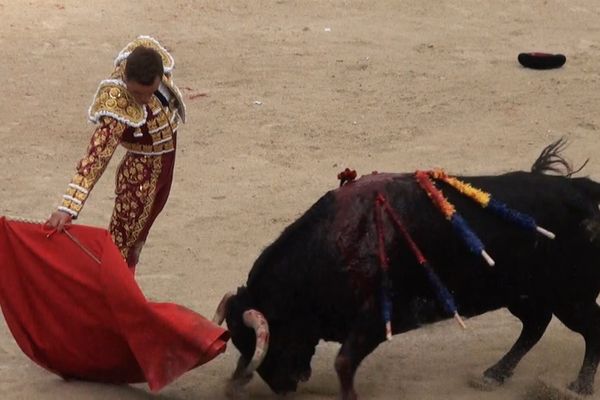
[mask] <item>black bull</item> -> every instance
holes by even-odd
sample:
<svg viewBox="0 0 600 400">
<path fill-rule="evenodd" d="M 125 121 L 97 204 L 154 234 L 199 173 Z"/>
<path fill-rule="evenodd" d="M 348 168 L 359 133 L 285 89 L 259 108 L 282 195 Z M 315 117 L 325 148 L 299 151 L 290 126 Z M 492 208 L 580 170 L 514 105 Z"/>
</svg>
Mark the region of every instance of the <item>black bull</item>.
<svg viewBox="0 0 600 400">
<path fill-rule="evenodd" d="M 486 370 L 481 378 L 484 383 L 498 385 L 510 377 L 518 362 L 540 340 L 553 314 L 570 329 L 581 334 L 586 342 L 583 366 L 569 388 L 581 394 L 591 394 L 600 354 L 600 309 L 596 302 L 600 287 L 600 185 L 589 179 L 544 175 L 542 171 L 552 169 L 552 158 L 547 154 L 536 162 L 531 172 L 515 172 L 497 176 L 461 177 L 467 182 L 490 193 L 510 207 L 534 217 L 537 224 L 557 234 L 554 240 L 520 228 L 499 218 L 445 185 L 438 185 L 483 242 L 496 263 L 494 267 L 488 266 L 480 256 L 472 254 L 416 181 L 413 174 L 373 174 L 326 193 L 303 216 L 286 228 L 279 238 L 262 252 L 249 274 L 246 286 L 224 299 L 218 312 L 226 319 L 233 343 L 242 353 L 229 387 L 239 388 L 250 379 L 255 369 L 275 393 L 295 391 L 298 383 L 311 377 L 310 362 L 319 339 L 342 343 L 334 365 L 341 384 L 341 399 L 356 399 L 353 382 L 359 363 L 385 339 L 380 293 L 381 277 L 377 229 L 373 218 L 376 194 L 382 193 L 404 222 L 411 235 L 455 299 L 460 315 L 468 317 L 505 307 L 522 321 L 522 331 L 513 347 L 495 364 Z M 392 283 L 392 330 L 395 335 L 451 316 L 440 306 L 433 288 L 422 267 L 388 218 L 384 218 L 385 248 L 390 263 L 389 272 Z"/>
</svg>

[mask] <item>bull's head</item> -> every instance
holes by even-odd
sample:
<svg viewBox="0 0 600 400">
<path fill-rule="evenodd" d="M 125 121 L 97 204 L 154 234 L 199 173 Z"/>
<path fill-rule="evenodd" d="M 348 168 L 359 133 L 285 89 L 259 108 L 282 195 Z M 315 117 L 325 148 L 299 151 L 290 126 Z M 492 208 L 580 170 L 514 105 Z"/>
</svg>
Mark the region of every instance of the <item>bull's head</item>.
<svg viewBox="0 0 600 400">
<path fill-rule="evenodd" d="M 299 381 L 306 381 L 310 376 L 310 363 L 316 343 L 307 346 L 306 340 L 297 340 L 299 332 L 294 332 L 299 327 L 288 324 L 275 324 L 271 327 L 262 313 L 251 308 L 246 289 L 241 287 L 236 294 L 229 293 L 225 295 L 218 308 L 213 321 L 219 324 L 226 320 L 232 341 L 241 354 L 237 367 L 228 385 L 228 391 L 232 394 L 242 388 L 252 377 L 254 371 L 258 372 L 261 377 L 275 393 L 284 394 L 296 390 Z"/>
</svg>

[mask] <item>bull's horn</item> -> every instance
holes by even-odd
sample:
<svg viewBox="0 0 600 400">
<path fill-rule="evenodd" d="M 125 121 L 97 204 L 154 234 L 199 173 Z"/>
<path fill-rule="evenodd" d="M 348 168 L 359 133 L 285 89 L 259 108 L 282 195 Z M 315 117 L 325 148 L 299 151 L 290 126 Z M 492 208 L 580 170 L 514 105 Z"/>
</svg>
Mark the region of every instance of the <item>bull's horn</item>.
<svg viewBox="0 0 600 400">
<path fill-rule="evenodd" d="M 225 319 L 226 313 L 227 313 L 228 303 L 230 299 L 230 298 L 234 296 L 234 292 L 227 292 L 223 297 L 217 308 L 213 317 L 212 320 L 215 324 L 220 325 L 222 324 Z"/>
<path fill-rule="evenodd" d="M 249 374 L 253 373 L 261 364 L 268 350 L 269 342 L 269 328 L 268 323 L 263 314 L 256 310 L 252 309 L 243 312 L 243 321 L 246 326 L 254 329 L 256 336 L 256 343 L 254 355 L 246 368 L 246 373 Z"/>
</svg>

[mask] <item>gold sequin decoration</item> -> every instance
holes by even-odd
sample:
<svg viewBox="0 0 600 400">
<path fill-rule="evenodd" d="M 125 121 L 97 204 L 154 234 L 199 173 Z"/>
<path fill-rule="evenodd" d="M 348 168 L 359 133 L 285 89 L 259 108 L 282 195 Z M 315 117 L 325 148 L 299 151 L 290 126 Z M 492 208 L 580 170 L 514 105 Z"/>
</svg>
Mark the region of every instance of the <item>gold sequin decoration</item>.
<svg viewBox="0 0 600 400">
<path fill-rule="evenodd" d="M 63 198 L 62 206 L 66 207 L 78 213 L 82 209 L 82 205 L 86 200 L 89 193 L 104 171 L 120 141 L 126 125 L 111 118 L 103 118 L 102 123 L 93 133 L 87 153 L 79 162 L 77 167 L 75 175 L 70 182 L 85 189 L 88 193 L 77 190 L 72 187 L 68 187 L 66 194 L 79 200 L 82 204 L 79 204 Z"/>
<path fill-rule="evenodd" d="M 108 82 L 104 81 L 99 86 L 98 93 L 90 110 L 90 118 L 95 121 L 102 115 L 106 115 L 115 116 L 134 125 L 138 125 L 144 122 L 144 109 L 136 102 L 131 94 L 122 86 L 113 82 Z"/>
<path fill-rule="evenodd" d="M 146 38 L 137 38 L 126 46 L 121 52 L 129 52 L 133 51 L 137 47 L 142 46 L 146 47 L 151 48 L 157 51 L 161 57 L 163 64 L 164 68 L 168 70 L 172 69 L 174 65 L 173 59 L 169 55 L 166 51 L 162 48 L 153 40 Z"/>
<path fill-rule="evenodd" d="M 121 252 L 122 256 L 126 259 L 130 250 L 134 246 L 146 224 L 151 212 L 155 197 L 157 184 L 162 167 L 162 157 L 150 157 L 127 154 L 121 164 L 117 173 L 115 205 L 109 229 L 115 243 Z"/>
</svg>

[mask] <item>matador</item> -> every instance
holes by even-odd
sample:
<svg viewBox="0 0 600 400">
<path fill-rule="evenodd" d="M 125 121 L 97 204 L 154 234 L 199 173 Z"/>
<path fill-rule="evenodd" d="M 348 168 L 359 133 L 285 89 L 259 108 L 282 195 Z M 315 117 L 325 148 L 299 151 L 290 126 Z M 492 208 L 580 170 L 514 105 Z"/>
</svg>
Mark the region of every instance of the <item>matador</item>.
<svg viewBox="0 0 600 400">
<path fill-rule="evenodd" d="M 148 36 L 140 36 L 123 48 L 114 61 L 114 70 L 109 79 L 101 81 L 89 110 L 89 119 L 96 124 L 86 155 L 77 164 L 76 171 L 58 208 L 58 213 L 66 213 L 73 219 L 77 218 L 94 186 L 98 181 L 118 146 L 123 146 L 127 151 L 117 170 L 114 207 L 109 227 L 113 239 L 130 268 L 134 271 L 150 228 L 167 201 L 173 178 L 177 131 L 180 123 L 185 122 L 185 107 L 181 93 L 173 82 L 172 75 L 175 60 L 158 41 Z M 140 46 L 154 50 L 162 60 L 162 72 L 156 82 L 156 90 L 151 89 L 146 100 L 140 100 L 140 95 L 133 90 L 138 86 L 144 89 L 151 86 L 138 85 L 127 76 L 126 66 L 129 56 Z"/>
</svg>

